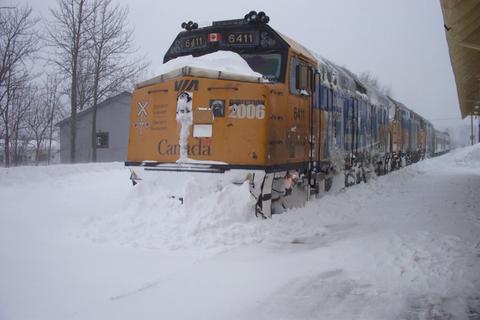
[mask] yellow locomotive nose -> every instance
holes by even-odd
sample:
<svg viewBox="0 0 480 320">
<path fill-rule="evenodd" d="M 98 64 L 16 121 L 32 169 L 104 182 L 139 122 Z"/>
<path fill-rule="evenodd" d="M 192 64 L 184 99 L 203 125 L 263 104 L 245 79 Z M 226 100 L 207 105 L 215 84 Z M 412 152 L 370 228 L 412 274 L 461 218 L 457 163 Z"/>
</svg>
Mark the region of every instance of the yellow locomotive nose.
<svg viewBox="0 0 480 320">
<path fill-rule="evenodd" d="M 268 160 L 266 147 L 267 123 L 269 102 L 266 98 L 269 89 L 257 78 L 250 78 L 243 76 L 237 81 L 234 74 L 219 75 L 210 71 L 190 68 L 184 68 L 182 72 L 189 75 L 171 75 L 170 79 L 163 78 L 142 84 L 133 94 L 133 104 L 138 106 L 138 112 L 131 112 L 131 123 L 128 160 L 133 161 L 154 161 L 158 163 L 167 163 L 199 161 L 221 163 L 231 165 L 266 165 Z M 198 73 L 204 77 L 195 76 Z"/>
</svg>

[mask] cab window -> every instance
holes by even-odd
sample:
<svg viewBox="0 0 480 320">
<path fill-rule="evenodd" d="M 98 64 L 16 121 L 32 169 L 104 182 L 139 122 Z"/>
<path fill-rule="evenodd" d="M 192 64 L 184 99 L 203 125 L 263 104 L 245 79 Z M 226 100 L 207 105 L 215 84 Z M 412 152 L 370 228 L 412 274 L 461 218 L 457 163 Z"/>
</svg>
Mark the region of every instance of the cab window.
<svg viewBox="0 0 480 320">
<path fill-rule="evenodd" d="M 253 70 L 263 75 L 265 79 L 274 82 L 278 82 L 281 76 L 282 62 L 281 55 L 278 53 L 262 53 L 260 54 L 241 54 L 242 58 L 246 61 Z"/>
</svg>

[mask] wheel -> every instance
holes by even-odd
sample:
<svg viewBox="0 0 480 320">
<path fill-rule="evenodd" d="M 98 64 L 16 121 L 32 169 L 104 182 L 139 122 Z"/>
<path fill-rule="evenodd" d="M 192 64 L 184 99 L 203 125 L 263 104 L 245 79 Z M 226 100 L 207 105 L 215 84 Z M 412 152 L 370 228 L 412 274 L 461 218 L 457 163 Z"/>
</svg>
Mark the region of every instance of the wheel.
<svg viewBox="0 0 480 320">
<path fill-rule="evenodd" d="M 326 178 L 324 183 L 325 187 L 325 192 L 327 192 L 331 189 L 333 182 L 333 178 L 331 177 L 327 178 Z"/>
<path fill-rule="evenodd" d="M 345 174 L 345 187 L 349 187 L 354 185 L 356 181 L 356 179 L 354 173 L 351 171 L 349 171 L 349 172 Z"/>
</svg>

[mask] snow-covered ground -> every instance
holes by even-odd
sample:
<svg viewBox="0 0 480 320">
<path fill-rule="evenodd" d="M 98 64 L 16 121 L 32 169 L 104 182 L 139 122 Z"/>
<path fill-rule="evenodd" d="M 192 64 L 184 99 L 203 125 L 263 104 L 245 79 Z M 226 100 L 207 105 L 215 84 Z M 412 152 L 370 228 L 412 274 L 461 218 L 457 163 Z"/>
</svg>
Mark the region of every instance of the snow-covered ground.
<svg viewBox="0 0 480 320">
<path fill-rule="evenodd" d="M 182 204 L 177 200 L 168 198 L 168 191 L 155 184 L 141 184 L 133 188 L 128 180 L 129 173 L 121 163 L 27 167 L 0 170 L 0 319 L 336 319 L 480 319 L 480 144 L 428 160 L 350 189 L 312 201 L 305 207 L 274 216 L 273 220 L 258 220 L 252 215 L 247 186 L 231 185 L 217 192 L 207 192 L 193 182 L 188 188 L 198 199 Z"/>
</svg>

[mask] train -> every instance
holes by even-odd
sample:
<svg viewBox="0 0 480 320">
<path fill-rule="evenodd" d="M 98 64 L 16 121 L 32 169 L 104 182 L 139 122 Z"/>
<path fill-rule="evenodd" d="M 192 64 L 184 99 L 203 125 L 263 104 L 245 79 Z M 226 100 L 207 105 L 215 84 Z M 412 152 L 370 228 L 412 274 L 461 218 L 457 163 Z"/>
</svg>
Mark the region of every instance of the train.
<svg viewBox="0 0 480 320">
<path fill-rule="evenodd" d="M 178 34 L 164 57 L 164 64 L 188 56 L 194 59 L 220 52 L 228 52 L 241 57 L 258 76 L 200 68 L 186 65 L 138 84 L 133 92 L 129 134 L 128 155 L 125 164 L 131 171 L 131 179 L 134 185 L 152 176 L 170 183 L 195 176 L 207 183 L 225 184 L 230 183 L 241 184 L 248 183 L 257 216 L 265 218 L 303 204 L 310 199 L 339 187 L 348 187 L 368 180 L 375 175 L 383 175 L 423 159 L 448 152 L 450 145 L 448 133 L 436 130 L 432 123 L 400 102 L 364 82 L 352 72 L 320 56 L 289 37 L 273 29 L 269 24 L 270 18 L 263 12 L 252 11 L 240 19 L 215 21 L 209 26 L 200 27 L 192 21 L 182 24 L 183 31 Z M 188 198 L 188 190 L 169 186 L 179 194 L 173 196 L 183 201 Z M 172 179 L 162 179 L 167 173 Z"/>
</svg>

